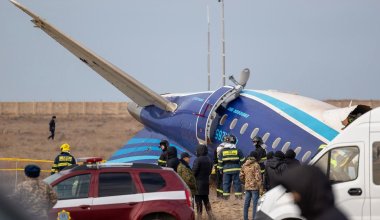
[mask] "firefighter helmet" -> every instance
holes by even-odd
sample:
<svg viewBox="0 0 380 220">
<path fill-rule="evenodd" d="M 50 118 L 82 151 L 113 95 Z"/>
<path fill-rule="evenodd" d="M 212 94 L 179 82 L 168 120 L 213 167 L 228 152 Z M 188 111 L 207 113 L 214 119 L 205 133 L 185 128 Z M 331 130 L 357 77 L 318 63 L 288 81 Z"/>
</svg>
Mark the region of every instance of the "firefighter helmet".
<svg viewBox="0 0 380 220">
<path fill-rule="evenodd" d="M 232 144 L 236 144 L 237 140 L 235 136 L 231 134 L 230 135 L 226 135 L 224 138 L 224 142 L 231 143 Z"/>
<path fill-rule="evenodd" d="M 261 137 L 259 136 L 255 136 L 252 141 L 255 145 L 262 145 L 264 143 Z"/>
<path fill-rule="evenodd" d="M 70 145 L 66 143 L 65 143 L 63 144 L 62 144 L 60 148 L 61 150 L 61 152 L 69 152 L 70 150 Z"/>
<path fill-rule="evenodd" d="M 164 139 L 160 141 L 159 146 L 159 147 L 164 146 L 165 150 L 169 147 L 169 142 L 166 140 Z"/>
</svg>

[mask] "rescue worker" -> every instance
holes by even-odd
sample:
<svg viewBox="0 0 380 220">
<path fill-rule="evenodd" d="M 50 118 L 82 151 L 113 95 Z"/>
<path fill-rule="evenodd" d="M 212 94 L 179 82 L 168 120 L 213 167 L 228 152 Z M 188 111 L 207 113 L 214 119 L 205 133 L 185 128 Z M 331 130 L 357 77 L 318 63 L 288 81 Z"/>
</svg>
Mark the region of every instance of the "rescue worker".
<svg viewBox="0 0 380 220">
<path fill-rule="evenodd" d="M 215 149 L 214 154 L 214 167 L 216 179 L 216 194 L 218 198 L 222 198 L 223 196 L 223 179 L 222 168 L 219 164 L 218 162 L 218 158 L 220 153 L 223 149 L 225 144 L 227 143 L 226 140 L 227 134 L 223 139 L 223 143 L 222 143 Z"/>
<path fill-rule="evenodd" d="M 65 143 L 61 145 L 60 150 L 61 148 L 61 153 L 55 158 L 54 163 L 51 170 L 51 175 L 55 174 L 55 173 L 59 172 L 66 167 L 77 164 L 75 159 L 70 153 L 70 145 L 66 143 Z"/>
<path fill-rule="evenodd" d="M 158 165 L 164 167 L 168 166 L 167 165 L 167 158 L 168 156 L 167 151 L 169 146 L 169 142 L 167 140 L 163 139 L 159 144 L 160 149 L 161 147 L 162 152 L 158 160 Z"/>
<path fill-rule="evenodd" d="M 212 171 L 212 167 L 213 167 L 211 159 L 208 156 L 208 150 L 206 145 L 197 145 L 196 152 L 196 158 L 193 164 L 193 173 L 195 177 L 196 181 L 196 185 L 197 189 L 195 197 L 195 201 L 197 206 L 197 219 L 202 219 L 202 212 L 203 208 L 202 203 L 204 204 L 206 211 L 208 215 L 208 219 L 214 219 L 211 206 L 209 199 L 209 178 Z"/>
<path fill-rule="evenodd" d="M 191 156 L 186 152 L 181 153 L 180 162 L 177 168 L 177 172 L 178 174 L 184 181 L 187 185 L 191 191 L 192 197 L 192 205 L 194 209 L 194 200 L 197 189 L 196 188 L 196 180 L 191 168 L 190 165 L 189 166 Z"/>
<path fill-rule="evenodd" d="M 313 166 L 307 166 L 303 165 L 288 170 L 284 174 L 278 181 L 278 183 L 283 185 L 288 191 L 290 191 L 294 199 L 295 204 L 300 207 L 301 215 L 308 220 L 322 220 L 326 219 L 345 220 L 348 218 L 335 206 L 334 200 L 334 196 L 329 178 L 317 167 Z"/>
<path fill-rule="evenodd" d="M 261 137 L 257 136 L 255 136 L 252 140 L 253 143 L 255 147 L 255 151 L 257 152 L 258 158 L 258 162 L 260 166 L 262 175 L 264 175 L 265 169 L 265 162 L 267 159 L 266 155 L 266 151 L 262 146 L 264 143 Z"/>
<path fill-rule="evenodd" d="M 57 196 L 55 192 L 50 185 L 39 179 L 40 173 L 40 167 L 33 165 L 28 165 L 24 168 L 24 172 L 27 177 L 25 181 L 17 185 L 16 189 L 13 195 L 12 194 L 12 199 L 18 202 L 21 207 L 19 209 L 20 211 L 24 211 L 28 214 L 30 219 L 48 220 L 48 211 L 56 204 L 57 200 Z"/>
<path fill-rule="evenodd" d="M 236 148 L 236 137 L 233 135 L 228 135 L 226 138 L 226 143 L 220 154 L 218 159 L 221 173 L 223 173 L 223 195 L 224 199 L 228 200 L 230 196 L 230 190 L 232 182 L 234 186 L 235 197 L 242 200 L 242 188 L 240 179 L 239 174 L 241 169 L 241 165 L 245 159 L 241 150 Z"/>
<path fill-rule="evenodd" d="M 55 124 L 56 116 L 52 116 L 52 118 L 49 123 L 49 130 L 51 134 L 48 138 L 49 141 L 50 137 L 53 141 L 54 140 L 55 132 Z"/>
</svg>

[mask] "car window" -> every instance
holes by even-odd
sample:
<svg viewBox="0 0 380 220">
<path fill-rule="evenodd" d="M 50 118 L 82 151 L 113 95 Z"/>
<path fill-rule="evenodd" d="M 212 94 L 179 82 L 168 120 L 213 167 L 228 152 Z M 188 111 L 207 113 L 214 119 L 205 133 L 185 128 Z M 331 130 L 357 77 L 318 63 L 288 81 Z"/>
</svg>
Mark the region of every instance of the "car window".
<svg viewBox="0 0 380 220">
<path fill-rule="evenodd" d="M 343 182 L 351 181 L 356 179 L 358 175 L 359 161 L 359 151 L 358 147 L 351 146 L 349 147 L 342 147 L 333 149 L 327 152 L 317 161 L 315 165 L 321 168 L 324 173 L 328 176 L 332 183 Z"/>
<path fill-rule="evenodd" d="M 64 180 L 53 187 L 53 188 L 57 194 L 58 199 L 61 200 L 66 199 L 87 198 L 89 192 L 91 175 L 89 174 L 84 174 L 80 175 L 74 176 Z"/>
<path fill-rule="evenodd" d="M 379 185 L 380 185 L 380 142 L 375 142 L 373 145 L 373 180 L 374 184 Z"/>
<path fill-rule="evenodd" d="M 155 192 L 160 190 L 166 186 L 166 182 L 164 178 L 158 173 L 145 172 L 141 172 L 139 175 L 141 181 L 144 188 L 145 192 Z"/>
<path fill-rule="evenodd" d="M 125 172 L 121 172 L 119 173 L 101 173 L 99 176 L 99 184 L 98 193 L 99 197 L 111 196 L 124 195 L 135 194 L 136 192 L 136 188 L 130 173 Z"/>
</svg>

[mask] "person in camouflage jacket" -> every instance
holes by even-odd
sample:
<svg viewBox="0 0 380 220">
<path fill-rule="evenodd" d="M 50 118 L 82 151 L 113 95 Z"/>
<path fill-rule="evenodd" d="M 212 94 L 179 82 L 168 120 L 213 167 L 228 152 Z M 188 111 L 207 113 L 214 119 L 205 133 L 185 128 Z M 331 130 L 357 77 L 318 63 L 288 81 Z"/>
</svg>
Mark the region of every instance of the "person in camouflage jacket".
<svg viewBox="0 0 380 220">
<path fill-rule="evenodd" d="M 25 181 L 17 185 L 15 192 L 12 197 L 15 201 L 19 202 L 20 210 L 24 210 L 31 218 L 29 219 L 47 220 L 49 210 L 56 204 L 57 200 L 57 196 L 51 186 L 38 178 L 40 174 L 40 168 L 35 165 L 27 165 L 24 170 L 27 177 Z"/>
<path fill-rule="evenodd" d="M 192 197 L 194 197 L 196 193 L 196 180 L 191 168 L 190 167 L 189 165 L 190 159 L 191 156 L 186 152 L 185 152 L 181 154 L 181 157 L 180 162 L 177 168 L 177 172 L 179 176 L 183 179 L 186 184 L 187 184 L 191 191 Z"/>
<path fill-rule="evenodd" d="M 244 215 L 244 220 L 248 220 L 248 211 L 250 204 L 252 198 L 253 203 L 252 218 L 253 219 L 255 218 L 256 210 L 257 205 L 259 196 L 263 191 L 262 177 L 259 164 L 257 161 L 258 155 L 256 151 L 252 151 L 249 156 L 245 163 L 244 163 L 242 167 L 239 175 L 240 179 L 244 184 L 245 188 Z"/>
</svg>

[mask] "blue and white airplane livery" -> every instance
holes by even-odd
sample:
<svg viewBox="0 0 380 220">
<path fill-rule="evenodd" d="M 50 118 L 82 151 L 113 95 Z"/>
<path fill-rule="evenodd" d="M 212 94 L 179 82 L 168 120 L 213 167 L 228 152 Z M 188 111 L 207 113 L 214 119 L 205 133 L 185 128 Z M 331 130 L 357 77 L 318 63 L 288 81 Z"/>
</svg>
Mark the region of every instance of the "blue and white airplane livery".
<svg viewBox="0 0 380 220">
<path fill-rule="evenodd" d="M 246 155 L 253 149 L 252 138 L 256 136 L 262 136 L 268 151 L 294 149 L 297 154 L 297 158 L 304 162 L 308 161 L 321 144 L 330 142 L 340 131 L 342 127 L 341 122 L 357 106 L 352 106 L 345 108 L 338 108 L 329 104 L 316 100 L 296 95 L 274 91 L 260 91 L 243 89 L 249 77 L 249 69 L 243 69 L 239 82 L 232 78 L 233 86 L 224 86 L 215 91 L 211 91 L 186 94 L 175 94 L 159 95 L 123 71 L 69 37 L 14 0 L 10 0 L 13 4 L 32 17 L 32 21 L 36 27 L 40 28 L 91 68 L 130 98 L 133 102 L 129 103 L 128 110 L 135 119 L 142 123 L 145 127 L 109 158 L 108 162 L 141 162 L 156 163 L 161 151 L 158 145 L 161 139 L 166 139 L 178 149 L 178 153 L 187 152 L 194 156 L 196 146 L 200 143 L 208 144 L 211 154 L 226 134 L 233 134 L 238 138 L 237 146 Z"/>
</svg>

